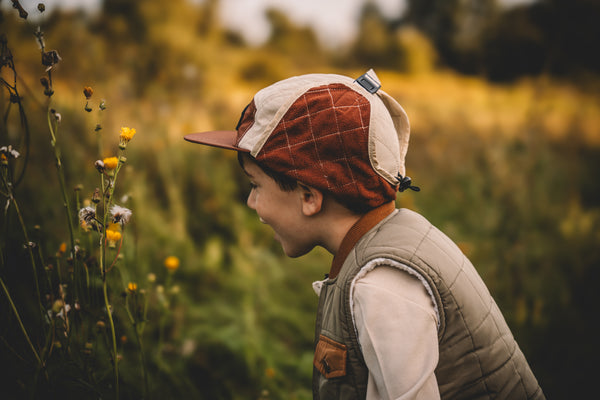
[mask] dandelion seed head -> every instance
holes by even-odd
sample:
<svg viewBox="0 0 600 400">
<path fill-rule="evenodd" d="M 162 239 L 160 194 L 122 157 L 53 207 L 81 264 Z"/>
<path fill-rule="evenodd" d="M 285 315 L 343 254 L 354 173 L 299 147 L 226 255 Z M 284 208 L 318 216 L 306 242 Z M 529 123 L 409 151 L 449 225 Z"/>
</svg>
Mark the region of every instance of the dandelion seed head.
<svg viewBox="0 0 600 400">
<path fill-rule="evenodd" d="M 89 206 L 83 208 L 79 210 L 79 216 L 80 222 L 84 223 L 87 225 L 91 224 L 94 220 L 96 216 L 96 213 L 95 208 Z"/>
<path fill-rule="evenodd" d="M 101 160 L 96 160 L 94 165 L 97 170 L 101 173 L 104 172 L 105 166 L 104 162 Z"/>
<path fill-rule="evenodd" d="M 112 221 L 115 223 L 119 223 L 123 226 L 127 224 L 129 221 L 131 217 L 132 213 L 132 211 L 127 208 L 116 205 L 113 205 L 110 210 L 110 212 L 112 216 Z"/>
</svg>

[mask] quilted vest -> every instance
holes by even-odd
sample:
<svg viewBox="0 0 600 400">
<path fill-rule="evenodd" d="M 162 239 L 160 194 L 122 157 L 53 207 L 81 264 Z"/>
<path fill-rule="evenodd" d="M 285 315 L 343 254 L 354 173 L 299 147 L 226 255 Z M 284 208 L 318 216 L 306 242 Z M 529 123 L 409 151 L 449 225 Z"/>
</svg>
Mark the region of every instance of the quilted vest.
<svg viewBox="0 0 600 400">
<path fill-rule="evenodd" d="M 338 399 L 351 400 L 365 399 L 368 376 L 368 371 L 363 358 L 352 318 L 351 301 L 352 282 L 356 276 L 380 265 L 392 266 L 405 270 L 421 279 L 433 300 L 438 316 L 439 361 L 435 373 L 442 399 L 545 399 L 542 391 L 526 360 L 489 291 L 473 266 L 452 241 L 420 215 L 407 209 L 400 209 L 391 214 L 368 232 L 358 241 L 344 262 L 339 275 L 324 282 L 321 290 L 316 322 L 313 385 L 314 399 L 327 400 Z"/>
</svg>

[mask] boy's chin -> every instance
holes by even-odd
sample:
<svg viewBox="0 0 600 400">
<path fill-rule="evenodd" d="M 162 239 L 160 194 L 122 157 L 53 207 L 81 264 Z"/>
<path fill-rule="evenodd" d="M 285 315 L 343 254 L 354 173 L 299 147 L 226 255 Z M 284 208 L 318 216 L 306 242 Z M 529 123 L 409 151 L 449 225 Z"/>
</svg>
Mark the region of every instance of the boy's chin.
<svg viewBox="0 0 600 400">
<path fill-rule="evenodd" d="M 306 254 L 311 251 L 314 247 L 315 246 L 308 248 L 290 248 L 281 243 L 281 244 L 283 251 L 286 255 L 287 256 L 291 258 L 297 258 L 302 256 Z"/>
</svg>

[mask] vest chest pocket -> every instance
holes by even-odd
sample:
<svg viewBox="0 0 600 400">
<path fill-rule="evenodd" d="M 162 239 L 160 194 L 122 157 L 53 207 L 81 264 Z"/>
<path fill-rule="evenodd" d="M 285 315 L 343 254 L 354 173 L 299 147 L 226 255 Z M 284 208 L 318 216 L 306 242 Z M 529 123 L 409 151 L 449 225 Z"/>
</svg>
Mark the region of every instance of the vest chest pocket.
<svg viewBox="0 0 600 400">
<path fill-rule="evenodd" d="M 319 340 L 317 344 L 313 363 L 316 369 L 327 379 L 345 376 L 346 372 L 347 349 L 344 344 L 335 341 L 323 335 L 319 335 Z"/>
</svg>

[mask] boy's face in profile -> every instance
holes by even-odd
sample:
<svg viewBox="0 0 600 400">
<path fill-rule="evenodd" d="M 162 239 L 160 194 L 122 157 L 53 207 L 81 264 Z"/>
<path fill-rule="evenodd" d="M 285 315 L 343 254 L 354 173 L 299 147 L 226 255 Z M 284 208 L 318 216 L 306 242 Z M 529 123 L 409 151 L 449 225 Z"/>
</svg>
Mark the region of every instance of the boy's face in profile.
<svg viewBox="0 0 600 400">
<path fill-rule="evenodd" d="M 307 218 L 302 211 L 303 192 L 300 186 L 292 191 L 285 191 L 280 188 L 276 181 L 269 176 L 248 156 L 243 156 L 243 168 L 251 183 L 251 191 L 247 200 L 247 205 L 257 213 L 261 222 L 267 224 L 274 230 L 275 238 L 281 245 L 286 255 L 290 257 L 299 257 L 309 252 L 316 244 L 316 237 L 312 232 Z"/>
</svg>

